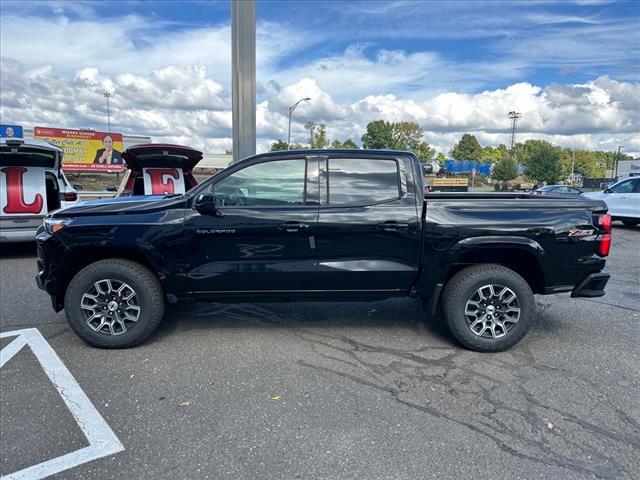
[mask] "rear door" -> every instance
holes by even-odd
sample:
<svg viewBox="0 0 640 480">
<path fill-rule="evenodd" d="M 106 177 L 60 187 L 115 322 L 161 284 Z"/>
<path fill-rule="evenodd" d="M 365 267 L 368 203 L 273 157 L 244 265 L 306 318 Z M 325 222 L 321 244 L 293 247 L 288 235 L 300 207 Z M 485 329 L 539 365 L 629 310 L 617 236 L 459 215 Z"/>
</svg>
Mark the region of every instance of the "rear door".
<svg viewBox="0 0 640 480">
<path fill-rule="evenodd" d="M 186 267 L 193 291 L 205 296 L 240 295 L 247 293 L 271 295 L 278 293 L 307 291 L 314 288 L 315 246 L 314 233 L 318 215 L 317 158 L 298 155 L 291 158 L 259 159 L 235 171 L 214 180 L 211 185 L 199 193 L 212 194 L 216 200 L 217 214 L 201 214 L 196 209 L 187 210 L 185 218 L 185 249 Z"/>
<path fill-rule="evenodd" d="M 410 157 L 373 155 L 369 158 L 350 158 L 347 153 L 330 155 L 320 160 L 320 206 L 317 228 L 318 283 L 322 290 L 350 292 L 372 291 L 387 292 L 408 290 L 415 278 L 419 259 L 420 217 L 423 197 L 416 189 L 413 165 Z"/>
</svg>

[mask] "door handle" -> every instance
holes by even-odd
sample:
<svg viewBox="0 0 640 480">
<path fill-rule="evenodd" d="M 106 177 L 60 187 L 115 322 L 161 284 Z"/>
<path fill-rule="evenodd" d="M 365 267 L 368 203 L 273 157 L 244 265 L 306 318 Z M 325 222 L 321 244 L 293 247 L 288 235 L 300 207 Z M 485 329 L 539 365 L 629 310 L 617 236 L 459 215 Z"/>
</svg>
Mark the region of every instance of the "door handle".
<svg viewBox="0 0 640 480">
<path fill-rule="evenodd" d="M 409 224 L 407 223 L 399 223 L 395 221 L 386 221 L 388 222 L 381 223 L 377 225 L 377 228 L 381 230 L 388 231 L 408 230 L 409 228 Z"/>
<path fill-rule="evenodd" d="M 309 224 L 294 222 L 288 222 L 280 225 L 279 226 L 280 229 L 290 233 L 294 233 L 299 231 L 302 230 L 306 230 L 310 228 Z"/>
</svg>

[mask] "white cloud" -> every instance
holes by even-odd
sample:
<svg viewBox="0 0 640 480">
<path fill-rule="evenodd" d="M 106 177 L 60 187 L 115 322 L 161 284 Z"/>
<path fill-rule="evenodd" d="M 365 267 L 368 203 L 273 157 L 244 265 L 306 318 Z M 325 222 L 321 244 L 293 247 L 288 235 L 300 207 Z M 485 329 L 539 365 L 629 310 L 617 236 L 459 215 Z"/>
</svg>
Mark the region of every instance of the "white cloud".
<svg viewBox="0 0 640 480">
<path fill-rule="evenodd" d="M 264 88 L 265 99 L 257 105 L 258 149 L 266 150 L 271 141 L 287 138 L 288 106 L 303 97 L 311 97 L 311 101 L 300 104 L 293 117 L 292 138 L 294 142 L 306 143 L 308 135 L 304 122 L 326 123 L 329 138 L 344 140 L 349 137 L 358 142 L 368 122 L 378 119 L 416 121 L 424 128 L 426 140 L 446 153 L 465 131 L 474 133 L 482 144 L 508 143 L 510 125 L 506 113 L 514 109 L 523 114 L 518 130 L 518 138 L 544 138 L 563 146 L 614 150 L 619 144 L 626 145 L 626 152 L 640 152 L 640 83 L 621 82 L 605 77 L 582 84 L 556 84 L 543 88 L 527 83 L 517 83 L 503 89 L 488 90 L 475 94 L 445 92 L 424 100 L 403 99 L 392 95 L 370 95 L 351 101 L 338 101 L 313 78 L 306 77 L 284 86 L 272 82 Z M 231 147 L 231 118 L 229 92 L 214 77 L 215 73 L 203 65 L 185 66 L 171 65 L 154 69 L 145 75 L 133 73 L 108 74 L 96 67 L 85 67 L 68 76 L 62 75 L 50 64 L 30 68 L 14 60 L 4 58 L 1 65 L 2 83 L 0 114 L 4 122 L 31 125 L 104 128 L 106 121 L 105 89 L 111 92 L 112 127 L 126 133 L 151 135 L 155 141 L 167 141 L 187 144 L 210 151 L 221 151 Z"/>
</svg>

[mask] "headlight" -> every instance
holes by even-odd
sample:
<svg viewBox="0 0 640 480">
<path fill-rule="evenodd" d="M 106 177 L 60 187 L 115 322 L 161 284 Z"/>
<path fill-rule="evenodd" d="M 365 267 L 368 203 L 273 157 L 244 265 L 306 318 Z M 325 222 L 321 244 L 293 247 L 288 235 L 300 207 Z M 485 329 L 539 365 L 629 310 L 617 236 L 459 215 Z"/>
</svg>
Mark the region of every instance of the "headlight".
<svg viewBox="0 0 640 480">
<path fill-rule="evenodd" d="M 66 227 L 72 220 L 68 218 L 53 218 L 45 217 L 43 224 L 44 228 L 48 233 L 52 234 L 58 232 Z"/>
</svg>

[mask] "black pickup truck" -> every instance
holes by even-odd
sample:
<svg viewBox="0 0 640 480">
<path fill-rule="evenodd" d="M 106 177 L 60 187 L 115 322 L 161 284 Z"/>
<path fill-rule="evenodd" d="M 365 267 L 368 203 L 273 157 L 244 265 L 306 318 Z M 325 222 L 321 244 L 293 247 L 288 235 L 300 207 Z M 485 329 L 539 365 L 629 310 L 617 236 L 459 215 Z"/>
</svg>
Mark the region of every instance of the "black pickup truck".
<svg viewBox="0 0 640 480">
<path fill-rule="evenodd" d="M 573 297 L 602 296 L 609 276 L 604 268 L 611 241 L 611 220 L 602 201 L 519 194 L 424 194 L 422 172 L 417 158 L 408 152 L 361 150 L 313 150 L 269 153 L 242 159 L 181 196 L 119 198 L 87 202 L 50 213 L 37 233 L 38 285 L 50 294 L 55 311 L 65 309 L 69 323 L 79 336 L 93 346 L 112 348 L 131 347 L 145 340 L 160 325 L 166 302 L 191 301 L 239 302 L 305 300 L 377 300 L 400 295 L 422 299 L 433 314 L 440 309 L 455 338 L 470 350 L 499 351 L 514 345 L 524 336 L 535 315 L 534 295 L 570 292 Z"/>
</svg>

